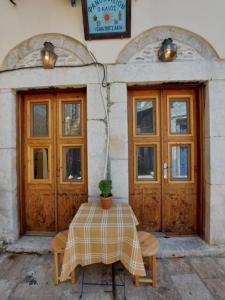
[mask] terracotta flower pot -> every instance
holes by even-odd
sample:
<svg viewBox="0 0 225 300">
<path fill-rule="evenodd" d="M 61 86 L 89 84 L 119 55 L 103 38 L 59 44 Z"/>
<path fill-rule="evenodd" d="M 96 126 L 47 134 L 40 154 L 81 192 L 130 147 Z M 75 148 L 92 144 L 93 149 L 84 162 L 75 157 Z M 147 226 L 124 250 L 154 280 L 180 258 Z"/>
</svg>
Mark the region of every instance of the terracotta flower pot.
<svg viewBox="0 0 225 300">
<path fill-rule="evenodd" d="M 112 203 L 112 194 L 109 195 L 111 196 L 105 197 L 102 195 L 100 195 L 101 204 L 103 209 L 109 209 L 111 207 Z"/>
</svg>

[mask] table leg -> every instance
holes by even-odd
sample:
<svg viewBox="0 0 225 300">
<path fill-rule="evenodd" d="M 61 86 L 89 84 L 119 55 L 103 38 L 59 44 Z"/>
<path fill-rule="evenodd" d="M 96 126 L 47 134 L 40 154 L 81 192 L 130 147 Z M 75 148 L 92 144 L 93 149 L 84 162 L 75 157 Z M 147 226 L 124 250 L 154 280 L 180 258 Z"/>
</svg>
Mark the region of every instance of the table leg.
<svg viewBox="0 0 225 300">
<path fill-rule="evenodd" d="M 114 263 L 112 263 L 112 288 L 113 300 L 116 300 L 116 292 L 115 277 L 115 272 Z"/>
<path fill-rule="evenodd" d="M 116 300 L 117 293 L 116 292 L 116 287 L 123 287 L 124 289 L 124 300 L 126 300 L 126 296 L 125 281 L 125 273 L 123 273 L 124 277 L 122 282 L 120 283 L 116 283 L 116 274 L 115 263 L 111 264 L 111 270 L 112 268 L 111 276 L 112 274 L 112 279 L 111 283 L 102 283 L 86 282 L 84 278 L 84 274 L 85 270 L 84 269 L 86 268 L 82 268 L 82 275 L 81 288 L 81 292 L 79 298 L 80 299 L 82 299 L 84 290 L 84 285 L 91 286 L 111 286 L 112 288 L 112 292 L 113 300 Z"/>
<path fill-rule="evenodd" d="M 81 292 L 79 298 L 80 299 L 82 299 L 83 295 L 84 283 L 84 268 L 82 268 L 82 281 L 81 286 L 82 284 L 81 288 Z"/>
</svg>

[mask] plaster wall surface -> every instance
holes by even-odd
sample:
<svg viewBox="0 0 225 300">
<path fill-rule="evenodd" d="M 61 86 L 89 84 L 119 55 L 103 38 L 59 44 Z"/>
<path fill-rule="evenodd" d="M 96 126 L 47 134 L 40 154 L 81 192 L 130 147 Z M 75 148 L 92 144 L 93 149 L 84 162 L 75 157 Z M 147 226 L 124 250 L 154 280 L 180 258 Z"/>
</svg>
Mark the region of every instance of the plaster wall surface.
<svg viewBox="0 0 225 300">
<path fill-rule="evenodd" d="M 86 43 L 100 62 L 107 63 L 106 69 L 107 87 L 100 89 L 100 82 L 103 76 L 103 69 L 99 67 L 99 74 L 95 66 L 68 68 L 56 68 L 52 70 L 37 69 L 17 70 L 12 72 L 0 73 L 0 238 L 10 242 L 18 238 L 18 207 L 16 165 L 16 91 L 54 87 L 61 88 L 71 88 L 87 87 L 87 138 L 88 160 L 88 185 L 89 201 L 95 201 L 98 197 L 98 182 L 103 177 L 107 162 L 108 175 L 113 179 L 113 193 L 116 200 L 128 202 L 129 189 L 128 182 L 128 158 L 129 154 L 127 124 L 127 87 L 134 85 L 149 85 L 168 82 L 206 82 L 205 123 L 205 157 L 206 191 L 205 232 L 206 240 L 212 244 L 225 243 L 225 222 L 223 217 L 225 213 L 225 165 L 223 155 L 225 144 L 225 60 L 225 46 L 221 43 L 225 21 L 221 14 L 225 7 L 224 1 L 217 0 L 213 1 L 205 0 L 183 2 L 176 0 L 171 0 L 169 5 L 163 0 L 132 0 L 132 39 L 94 41 Z M 60 65 L 69 64 L 91 63 L 92 59 L 84 44 L 80 1 L 77 1 L 77 8 L 72 8 L 69 1 L 56 0 L 42 1 L 27 0 L 19 1 L 16 8 L 6 1 L 0 0 L 0 37 L 3 42 L 0 49 L 0 66 L 4 61 L 8 67 L 37 65 L 41 63 L 38 54 L 43 41 L 48 39 L 53 40 L 57 47 Z M 179 56 L 176 61 L 166 64 L 157 61 L 157 48 L 164 38 L 171 34 L 178 45 Z M 107 139 L 109 133 L 109 159 L 106 163 Z M 105 107 L 109 114 L 109 132 L 107 128 Z M 12 50 L 12 48 L 27 39 L 29 40 Z M 4 29 L 8 23 L 6 36 Z M 186 30 L 176 29 L 183 26 Z M 50 31 L 58 34 L 48 34 Z"/>
<path fill-rule="evenodd" d="M 169 1 L 161 0 L 131 0 L 132 4 L 132 33 L 131 38 L 125 39 L 94 41 L 86 42 L 100 62 L 109 63 L 115 63 L 117 56 L 127 43 L 135 37 L 146 30 L 159 26 L 173 26 L 182 28 L 200 35 L 214 47 L 220 58 L 225 59 L 225 44 L 221 42 L 225 37 L 224 29 L 225 27 L 225 21 L 224 17 L 225 3 L 223 0 L 191 0 L 187 1 L 173 0 Z M 0 38 L 1 42 L 0 53 L 0 64 L 11 49 L 23 41 L 33 36 L 43 33 L 59 33 L 70 36 L 75 39 L 83 43 L 86 41 L 84 39 L 81 0 L 77 0 L 77 6 L 72 8 L 69 0 L 41 0 L 37 1 L 33 0 L 16 1 L 18 6 L 14 7 L 9 1 L 4 0 L 0 0 Z"/>
</svg>

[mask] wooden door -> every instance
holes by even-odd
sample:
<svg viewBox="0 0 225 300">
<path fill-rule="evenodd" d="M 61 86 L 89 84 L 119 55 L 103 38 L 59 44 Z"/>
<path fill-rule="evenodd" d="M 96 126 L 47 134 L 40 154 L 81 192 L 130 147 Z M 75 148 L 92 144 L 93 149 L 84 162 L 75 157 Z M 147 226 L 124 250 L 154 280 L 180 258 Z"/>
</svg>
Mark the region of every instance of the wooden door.
<svg viewBox="0 0 225 300">
<path fill-rule="evenodd" d="M 86 102 L 84 93 L 48 93 L 44 94 L 31 94 L 23 96 L 22 111 L 22 147 L 21 156 L 24 168 L 24 172 L 22 172 L 23 180 L 22 198 L 23 208 L 22 220 L 24 225 L 24 231 L 28 233 L 47 234 L 68 228 L 69 223 L 79 207 L 81 203 L 87 201 L 87 182 L 86 159 Z"/>
<path fill-rule="evenodd" d="M 161 231 L 174 234 L 191 234 L 196 232 L 198 188 L 198 175 L 196 117 L 196 99 L 195 90 L 191 89 L 180 89 L 178 90 L 134 90 L 129 92 L 128 114 L 129 128 L 129 173 L 130 195 L 130 202 L 140 222 L 142 228 L 152 231 Z"/>
</svg>

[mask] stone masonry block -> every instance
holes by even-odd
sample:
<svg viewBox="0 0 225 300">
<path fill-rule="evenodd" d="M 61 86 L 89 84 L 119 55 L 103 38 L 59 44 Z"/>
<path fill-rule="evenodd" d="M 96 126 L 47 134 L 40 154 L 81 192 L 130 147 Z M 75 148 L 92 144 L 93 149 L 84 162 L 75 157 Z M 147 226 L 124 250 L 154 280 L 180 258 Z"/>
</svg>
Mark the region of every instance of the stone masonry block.
<svg viewBox="0 0 225 300">
<path fill-rule="evenodd" d="M 124 101 L 123 103 L 117 102 L 119 103 L 113 103 L 110 109 L 110 116 L 109 114 L 110 122 L 110 155 L 112 159 L 127 159 L 128 157 L 128 139 L 127 118 L 127 105 Z"/>
<path fill-rule="evenodd" d="M 0 91 L 0 107 L 1 105 L 0 114 L 1 125 L 0 128 L 0 148 L 7 148 L 16 147 L 16 97 L 15 92 L 9 89 L 3 89 L 1 90 Z"/>
<path fill-rule="evenodd" d="M 211 191 L 210 196 L 211 196 L 210 203 L 207 205 L 210 205 L 210 217 L 208 221 L 209 226 L 210 228 L 210 232 L 208 238 L 208 242 L 211 244 L 224 244 L 225 242 L 225 217 L 224 219 L 225 213 L 225 185 L 211 185 L 210 188 Z"/>
<path fill-rule="evenodd" d="M 206 182 L 205 189 L 205 238 L 208 243 L 210 243 L 211 229 L 210 215 L 211 211 L 211 202 L 210 204 L 211 198 L 211 185 L 207 183 Z"/>
<path fill-rule="evenodd" d="M 91 198 L 98 199 L 100 192 L 98 186 L 99 182 L 103 179 L 104 174 L 105 160 L 105 156 L 103 155 L 104 156 L 99 156 L 91 157 L 93 158 L 89 161 L 88 168 L 88 193 Z"/>
<path fill-rule="evenodd" d="M 110 86 L 110 101 L 111 103 L 118 102 L 122 102 L 127 103 L 127 84 L 125 83 L 112 83 Z"/>
<path fill-rule="evenodd" d="M 205 131 L 204 134 L 206 138 L 209 137 L 210 137 L 210 107 L 209 102 L 210 104 L 209 93 L 209 82 L 208 82 L 205 88 L 205 108 L 204 115 L 205 121 L 204 119 L 205 123 L 205 129 L 204 127 Z"/>
<path fill-rule="evenodd" d="M 127 83 L 128 81 L 130 85 L 135 84 L 152 84 L 161 82 L 188 81 L 197 81 L 201 80 L 206 81 L 212 76 L 212 69 L 217 70 L 215 65 L 215 67 L 208 63 L 197 61 L 191 63 L 187 61 L 183 62 L 174 61 L 172 65 L 159 63 L 148 63 L 138 64 L 136 63 L 132 64 L 114 65 L 108 67 L 110 81 L 115 82 L 122 82 Z M 220 74 L 220 72 L 217 73 Z"/>
<path fill-rule="evenodd" d="M 90 157 L 97 156 L 103 157 L 101 156 L 105 153 L 106 139 L 106 126 L 104 122 L 105 121 L 97 120 L 92 120 L 87 122 L 87 132 L 88 138 L 87 136 L 88 142 L 88 155 L 90 155 Z"/>
<path fill-rule="evenodd" d="M 224 157 L 225 141 L 225 137 L 211 137 L 210 140 L 210 184 L 225 184 L 225 161 Z"/>
<path fill-rule="evenodd" d="M 100 87 L 100 84 L 88 84 L 87 87 L 87 119 L 90 120 L 95 119 L 93 120 L 100 119 L 105 119 L 106 116 L 102 99 Z M 103 93 L 105 104 L 106 102 L 106 90 L 107 89 L 103 88 Z M 107 108 L 107 103 L 106 106 Z"/>
<path fill-rule="evenodd" d="M 209 81 L 208 83 L 206 96 L 206 129 L 208 126 L 208 131 L 206 131 L 206 135 L 214 137 L 224 137 L 225 135 L 225 129 L 224 131 L 225 123 L 225 80 L 221 80 L 217 81 L 213 80 L 215 81 Z"/>
<path fill-rule="evenodd" d="M 53 69 L 50 73 L 43 69 L 20 70 L 14 74 L 8 72 L 1 74 L 0 83 L 0 88 L 13 88 L 18 89 L 37 88 L 46 88 L 54 86 L 60 88 L 66 88 L 71 87 L 78 88 L 83 87 L 87 85 L 87 83 L 94 83 L 99 84 L 99 81 L 95 65 L 85 68 L 81 67 L 73 68 L 64 68 L 66 69 L 57 68 Z"/>
<path fill-rule="evenodd" d="M 118 198 L 124 198 L 123 201 L 124 203 L 126 198 L 128 203 L 129 196 L 128 183 L 128 160 L 124 159 L 122 160 L 111 160 L 111 174 L 112 184 L 113 190 L 112 188 L 113 197 Z"/>
<path fill-rule="evenodd" d="M 16 189 L 17 183 L 16 161 L 16 149 L 0 149 L 0 191 L 11 191 L 15 189 Z"/>
<path fill-rule="evenodd" d="M 106 126 L 104 122 L 99 120 L 88 120 L 88 146 L 87 144 L 88 151 L 88 192 L 90 196 L 95 196 L 99 195 L 98 186 L 98 182 L 103 178 L 104 174 L 105 161 L 106 149 Z"/>
<path fill-rule="evenodd" d="M 15 189 L 14 191 L 8 192 L 0 192 L 0 239 L 7 241 L 5 242 L 10 242 L 14 241 L 18 238 L 19 232 L 18 218 L 17 201 L 17 192 Z"/>
<path fill-rule="evenodd" d="M 205 138 L 204 142 L 205 144 L 205 179 L 207 183 L 210 183 L 211 181 L 211 169 L 210 164 L 211 166 L 210 157 L 210 145 L 211 141 L 210 138 Z"/>
</svg>

